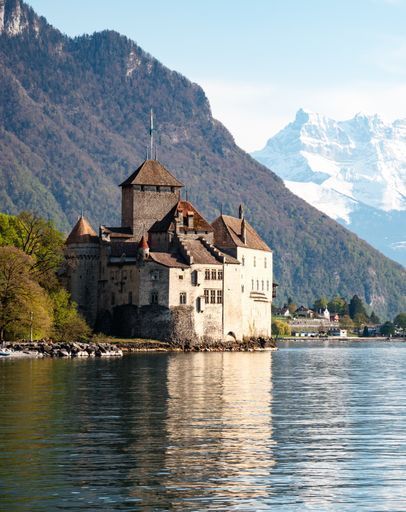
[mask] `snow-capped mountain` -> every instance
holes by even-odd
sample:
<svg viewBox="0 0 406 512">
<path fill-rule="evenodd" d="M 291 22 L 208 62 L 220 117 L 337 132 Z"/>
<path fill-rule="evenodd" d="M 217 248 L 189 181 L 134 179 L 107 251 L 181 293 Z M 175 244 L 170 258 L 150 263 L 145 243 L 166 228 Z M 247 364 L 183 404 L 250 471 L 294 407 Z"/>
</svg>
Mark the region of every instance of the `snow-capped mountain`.
<svg viewBox="0 0 406 512">
<path fill-rule="evenodd" d="M 391 124 L 384 123 L 378 116 L 367 116 L 359 113 L 352 119 L 345 121 L 337 121 L 301 109 L 297 112 L 295 120 L 268 141 L 264 149 L 252 153 L 253 157 L 271 169 L 283 179 L 290 190 L 329 216 L 343 224 L 391 258 L 406 266 L 406 119 L 395 121 Z"/>
</svg>

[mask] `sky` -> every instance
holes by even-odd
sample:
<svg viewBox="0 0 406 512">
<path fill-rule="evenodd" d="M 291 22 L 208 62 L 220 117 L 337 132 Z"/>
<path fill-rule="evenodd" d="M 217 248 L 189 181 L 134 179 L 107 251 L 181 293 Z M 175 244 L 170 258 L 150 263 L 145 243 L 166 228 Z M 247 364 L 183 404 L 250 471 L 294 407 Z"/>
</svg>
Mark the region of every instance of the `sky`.
<svg viewBox="0 0 406 512">
<path fill-rule="evenodd" d="M 107 29 L 113 29 L 130 38 L 168 67 L 180 72 L 203 87 L 210 102 L 214 116 L 230 130 L 239 146 L 248 151 L 261 149 L 269 138 L 294 119 L 296 111 L 303 108 L 340 120 L 351 118 L 357 113 L 377 114 L 387 121 L 406 117 L 406 0 L 124 0 L 26 0 L 32 7 L 58 29 L 71 36 Z"/>
</svg>

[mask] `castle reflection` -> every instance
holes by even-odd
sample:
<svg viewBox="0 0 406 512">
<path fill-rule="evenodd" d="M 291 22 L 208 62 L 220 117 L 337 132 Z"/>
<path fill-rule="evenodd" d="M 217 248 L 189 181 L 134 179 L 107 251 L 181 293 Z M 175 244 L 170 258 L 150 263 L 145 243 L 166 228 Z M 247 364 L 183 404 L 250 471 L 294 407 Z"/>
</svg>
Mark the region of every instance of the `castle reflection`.
<svg viewBox="0 0 406 512">
<path fill-rule="evenodd" d="M 234 353 L 196 354 L 179 354 L 169 359 L 167 385 L 169 395 L 166 425 L 167 444 L 162 483 L 167 493 L 173 493 L 173 498 L 182 506 L 202 506 L 204 501 L 218 503 L 227 508 L 232 507 L 238 499 L 238 505 L 255 509 L 257 504 L 264 504 L 264 498 L 270 495 L 269 474 L 274 462 L 272 454 L 272 433 L 271 410 L 272 395 L 271 366 L 271 354 L 257 353 L 248 354 Z"/>
</svg>

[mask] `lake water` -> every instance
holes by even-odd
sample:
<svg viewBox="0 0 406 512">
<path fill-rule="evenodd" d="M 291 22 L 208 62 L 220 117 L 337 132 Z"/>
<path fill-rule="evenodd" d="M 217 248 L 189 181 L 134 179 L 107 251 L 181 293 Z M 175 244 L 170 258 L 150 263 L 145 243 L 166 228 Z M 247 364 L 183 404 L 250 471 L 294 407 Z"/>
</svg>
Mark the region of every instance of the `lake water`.
<svg viewBox="0 0 406 512">
<path fill-rule="evenodd" d="M 140 354 L 109 360 L 0 360 L 0 511 L 165 510 L 282 510 L 397 511 L 406 509 L 406 343 L 291 342 L 273 353 Z"/>
</svg>

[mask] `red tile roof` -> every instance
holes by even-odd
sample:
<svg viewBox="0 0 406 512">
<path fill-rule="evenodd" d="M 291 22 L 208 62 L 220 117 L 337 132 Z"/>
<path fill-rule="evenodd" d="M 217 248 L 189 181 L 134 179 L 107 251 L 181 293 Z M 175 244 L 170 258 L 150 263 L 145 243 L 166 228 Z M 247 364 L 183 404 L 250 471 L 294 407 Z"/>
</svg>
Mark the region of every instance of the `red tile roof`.
<svg viewBox="0 0 406 512">
<path fill-rule="evenodd" d="M 92 227 L 85 217 L 81 216 L 78 220 L 65 242 L 68 246 L 70 244 L 87 243 L 98 243 L 98 238 L 97 234 Z"/>
<path fill-rule="evenodd" d="M 149 259 L 154 261 L 164 266 L 172 268 L 188 268 L 189 266 L 178 254 L 174 254 L 163 252 L 151 252 L 149 255 Z"/>
<path fill-rule="evenodd" d="M 214 244 L 220 248 L 226 248 L 243 247 L 271 252 L 271 250 L 268 246 L 261 238 L 251 225 L 245 220 L 246 230 L 246 244 L 242 240 L 242 231 L 241 229 L 242 219 L 226 215 L 220 215 L 212 224 L 214 231 Z"/>
<path fill-rule="evenodd" d="M 151 232 L 166 232 L 175 230 L 175 225 L 178 212 L 180 212 L 182 219 L 180 226 L 180 232 L 183 233 L 198 231 L 199 232 L 209 233 L 213 232 L 213 228 L 193 205 L 193 204 L 188 201 L 180 200 L 162 220 L 156 222 L 150 229 Z M 188 216 L 191 212 L 193 215 L 193 227 L 189 228 L 187 224 Z"/>
<path fill-rule="evenodd" d="M 160 186 L 183 187 L 183 184 L 179 181 L 157 160 L 146 160 L 119 186 L 141 185 Z"/>
</svg>

